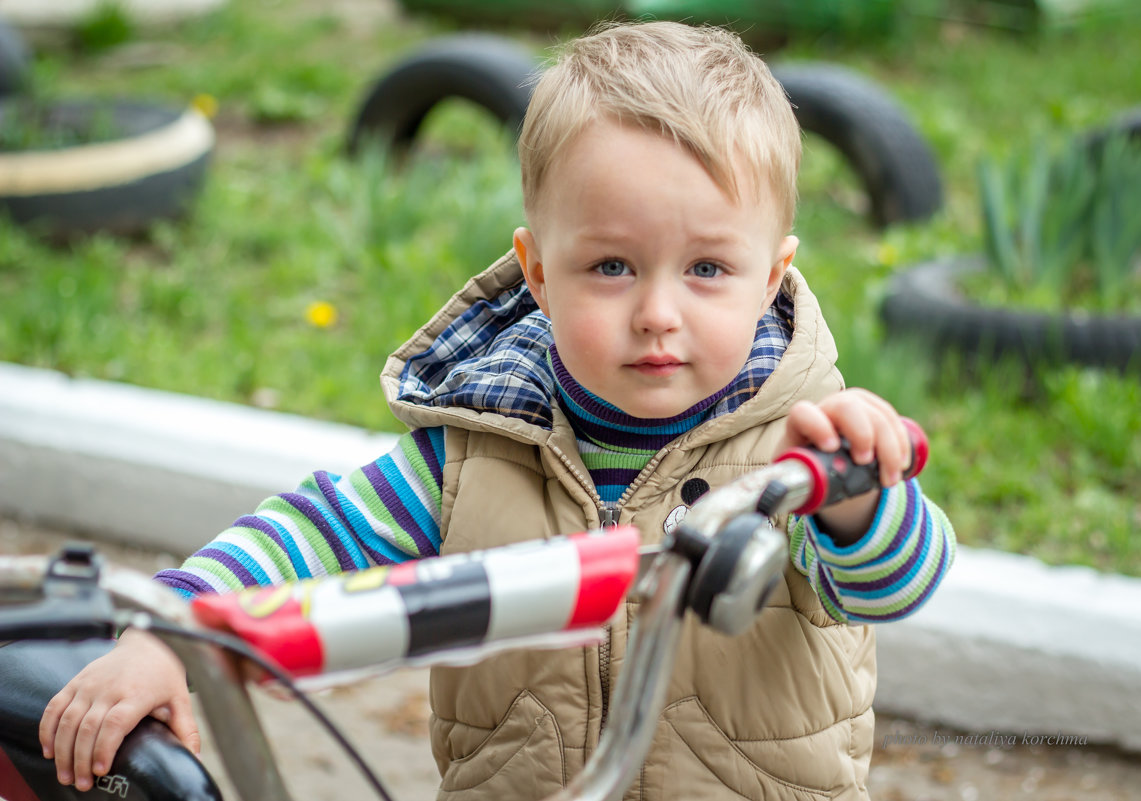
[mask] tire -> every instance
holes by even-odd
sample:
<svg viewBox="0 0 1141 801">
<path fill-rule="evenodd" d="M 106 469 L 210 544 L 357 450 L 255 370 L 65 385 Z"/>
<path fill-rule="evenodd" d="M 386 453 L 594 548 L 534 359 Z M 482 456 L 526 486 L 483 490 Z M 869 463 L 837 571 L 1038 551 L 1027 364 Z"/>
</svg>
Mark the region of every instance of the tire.
<svg viewBox="0 0 1141 801">
<path fill-rule="evenodd" d="M 774 64 L 772 71 L 789 96 L 802 129 L 821 137 L 839 150 L 857 173 L 869 198 L 872 220 L 879 226 L 926 219 L 941 208 L 943 200 L 942 182 L 933 153 L 913 126 L 900 106 L 878 85 L 847 69 L 832 64 Z"/>
<path fill-rule="evenodd" d="M 0 21 L 0 98 L 18 92 L 26 85 L 28 64 L 28 51 L 19 34 L 11 27 Z"/>
<path fill-rule="evenodd" d="M 878 225 L 925 219 L 942 206 L 942 184 L 933 155 L 900 108 L 880 87 L 848 70 L 823 63 L 775 66 L 772 71 L 791 97 L 800 127 L 825 139 L 843 154 L 858 174 L 870 199 L 871 215 Z M 468 99 L 487 109 L 517 134 L 529 103 L 531 82 L 540 68 L 533 57 L 512 40 L 486 34 L 467 34 L 436 40 L 398 65 L 374 86 L 360 107 L 349 137 L 349 153 L 356 153 L 365 137 L 373 137 L 382 145 L 403 149 L 412 143 L 425 116 L 439 102 L 453 96 Z"/>
<path fill-rule="evenodd" d="M 53 104 L 48 113 L 49 125 L 81 127 L 106 114 L 117 138 L 107 141 L 49 150 L 0 152 L 0 210 L 18 223 L 37 225 L 53 236 L 102 230 L 118 233 L 137 233 L 157 219 L 181 216 L 200 188 L 214 145 L 214 132 L 208 121 L 195 111 L 183 111 L 139 103 L 81 101 Z M 11 114 L 15 100 L 0 103 L 0 125 L 6 112 Z"/>
<path fill-rule="evenodd" d="M 1052 314 L 995 307 L 981 307 L 968 302 L 956 288 L 960 276 L 986 269 L 982 258 L 958 258 L 924 264 L 894 275 L 880 312 L 889 334 L 917 337 L 927 340 L 939 352 L 954 350 L 974 361 L 1014 357 L 1028 364 L 1065 362 L 1103 368 L 1124 370 L 1141 368 L 1141 318 L 1125 316 L 1094 316 L 1071 314 Z"/>
<path fill-rule="evenodd" d="M 513 40 L 487 34 L 462 34 L 436 40 L 398 64 L 374 85 L 360 106 L 350 133 L 348 148 L 350 153 L 356 153 L 365 139 L 373 138 L 383 145 L 403 149 L 412 143 L 425 117 L 439 102 L 451 98 L 467 99 L 488 110 L 510 130 L 518 134 L 530 98 L 531 81 L 538 69 L 536 59 Z"/>
<path fill-rule="evenodd" d="M 1105 126 L 1088 132 L 1083 137 L 1084 142 L 1094 156 L 1098 157 L 1108 140 L 1117 136 L 1128 137 L 1131 144 L 1136 145 L 1141 144 L 1141 106 L 1127 110 Z"/>
</svg>

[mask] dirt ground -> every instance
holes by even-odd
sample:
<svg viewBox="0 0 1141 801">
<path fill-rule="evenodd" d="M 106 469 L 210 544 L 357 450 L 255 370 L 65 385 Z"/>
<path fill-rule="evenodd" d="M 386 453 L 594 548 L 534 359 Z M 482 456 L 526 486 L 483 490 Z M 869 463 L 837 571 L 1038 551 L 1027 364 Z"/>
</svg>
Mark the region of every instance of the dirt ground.
<svg viewBox="0 0 1141 801">
<path fill-rule="evenodd" d="M 869 784 L 872 798 L 881 801 L 1007 801 L 1021 798 L 1049 801 L 1132 801 L 1141 797 L 1141 756 L 1096 746 L 1060 746 L 1021 744 L 1021 735 L 1010 732 L 961 732 L 880 714 L 876 727 L 876 745 Z M 323 692 L 315 698 L 377 771 L 397 801 L 434 798 L 438 775 L 427 745 L 427 671 L 410 670 Z M 356 769 L 298 705 L 255 691 L 255 702 L 295 797 L 312 801 L 340 801 L 375 797 Z M 0 553 L 36 553 L 53 551 L 67 537 L 57 532 L 11 521 L 0 521 Z M 151 572 L 176 563 L 173 557 L 131 548 L 100 546 L 107 559 Z M 203 758 L 216 776 L 225 776 L 207 732 Z M 954 742 L 958 735 L 982 739 L 991 734 L 991 745 L 980 745 L 969 739 Z M 1016 738 L 1012 745 L 995 744 L 999 736 Z"/>
</svg>

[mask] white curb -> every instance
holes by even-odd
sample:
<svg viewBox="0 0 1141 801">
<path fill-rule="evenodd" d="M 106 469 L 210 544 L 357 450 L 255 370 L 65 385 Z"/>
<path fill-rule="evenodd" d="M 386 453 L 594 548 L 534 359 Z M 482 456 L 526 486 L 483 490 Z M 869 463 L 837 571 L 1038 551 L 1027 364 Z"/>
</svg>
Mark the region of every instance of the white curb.
<svg viewBox="0 0 1141 801">
<path fill-rule="evenodd" d="M 54 372 L 0 363 L 0 513 L 180 553 L 189 553 L 268 495 L 293 487 L 314 468 L 346 472 L 390 450 L 396 437 L 229 404 L 91 380 L 73 380 Z M 947 725 L 982 736 L 991 732 L 1081 738 L 1141 751 L 1141 580 L 1076 568 L 1051 568 L 1026 556 L 961 548 L 956 565 L 929 604 L 911 618 L 879 628 L 879 686 L 875 706 L 883 711 Z"/>
<path fill-rule="evenodd" d="M 0 512 L 122 541 L 163 549 L 178 555 L 188 555 L 271 494 L 294 488 L 315 468 L 345 473 L 386 453 L 396 441 L 396 435 L 368 433 L 360 429 L 236 405 L 93 380 L 73 380 L 55 372 L 0 363 Z"/>
<path fill-rule="evenodd" d="M 1008 734 L 1042 734 L 1063 742 L 1076 736 L 1141 752 L 1141 580 L 1075 567 L 1049 567 L 1029 557 L 994 551 L 960 548 L 955 565 L 928 604 L 912 617 L 879 628 L 877 654 L 880 665 L 876 707 L 903 716 L 951 725 L 981 737 L 993 731 Z"/>
<path fill-rule="evenodd" d="M 102 0 L 0 0 L 0 16 L 16 27 L 35 28 L 72 28 L 99 11 Z M 147 24 L 161 23 L 166 24 L 205 14 L 223 5 L 226 0 L 119 0 L 120 7 L 135 22 Z"/>
</svg>

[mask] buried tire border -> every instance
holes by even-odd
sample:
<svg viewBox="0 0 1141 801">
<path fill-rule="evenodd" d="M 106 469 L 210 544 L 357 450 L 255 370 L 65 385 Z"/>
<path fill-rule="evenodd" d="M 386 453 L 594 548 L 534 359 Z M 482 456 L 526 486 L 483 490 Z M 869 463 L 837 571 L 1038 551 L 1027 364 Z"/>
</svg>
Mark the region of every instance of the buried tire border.
<svg viewBox="0 0 1141 801">
<path fill-rule="evenodd" d="M 532 80 L 541 68 L 539 62 L 523 47 L 514 41 L 494 34 L 466 33 L 434 39 L 399 63 L 373 85 L 359 106 L 351 128 L 347 148 L 350 153 L 356 153 L 367 138 L 373 137 L 381 144 L 403 150 L 411 145 L 428 113 L 439 103 L 452 98 L 466 99 L 489 111 L 506 128 L 518 136 L 530 98 Z"/>
<path fill-rule="evenodd" d="M 856 173 L 867 196 L 872 222 L 879 226 L 926 219 L 942 208 L 943 190 L 938 165 L 930 147 L 909 120 L 903 108 L 878 84 L 847 68 L 827 63 L 774 63 L 771 71 L 789 96 L 801 129 L 818 136 L 837 149 Z M 347 150 L 355 154 L 368 136 L 402 151 L 414 142 L 424 118 L 438 103 L 451 98 L 467 99 L 486 109 L 517 136 L 529 102 L 533 81 L 543 66 L 516 41 L 494 34 L 459 34 L 435 39 L 397 64 L 371 87 L 358 108 L 350 129 Z"/>
<path fill-rule="evenodd" d="M 897 273 L 891 280 L 880 312 L 889 335 L 908 335 L 926 340 L 940 352 L 954 350 L 973 360 L 1015 357 L 1029 364 L 1061 361 L 1095 367 L 1125 370 L 1141 368 L 1141 317 L 1125 315 L 1095 315 L 1076 312 L 1053 313 L 977 305 L 965 298 L 957 287 L 958 278 L 987 268 L 982 256 L 960 256 L 924 263 Z"/>
<path fill-rule="evenodd" d="M 872 220 L 880 227 L 895 223 L 924 220 L 936 213 L 943 205 L 943 189 L 938 165 L 931 149 L 910 121 L 901 105 L 874 81 L 845 67 L 825 62 L 776 62 L 771 67 L 773 75 L 785 88 L 801 128 L 822 138 L 838 150 L 857 175 L 868 198 Z"/>
<path fill-rule="evenodd" d="M 0 152 L 0 211 L 17 223 L 38 225 L 53 235 L 106 230 L 118 233 L 137 233 L 156 219 L 180 216 L 199 189 L 215 145 L 214 131 L 208 120 L 194 109 L 181 110 L 141 102 L 78 100 L 53 103 L 48 112 L 63 120 L 84 120 L 106 112 L 121 135 L 111 140 L 54 149 Z M 10 101 L 0 103 L 0 118 L 5 110 Z"/>
</svg>

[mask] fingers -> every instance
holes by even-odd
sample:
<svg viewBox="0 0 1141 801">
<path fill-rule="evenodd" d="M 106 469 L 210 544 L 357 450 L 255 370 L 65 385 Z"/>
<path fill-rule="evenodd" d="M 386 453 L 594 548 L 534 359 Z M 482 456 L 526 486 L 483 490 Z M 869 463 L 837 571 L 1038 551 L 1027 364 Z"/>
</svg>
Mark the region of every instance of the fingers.
<svg viewBox="0 0 1141 801">
<path fill-rule="evenodd" d="M 55 742 L 56 734 L 62 715 L 68 708 L 74 697 L 74 692 L 70 683 L 53 697 L 46 707 L 41 719 L 39 727 L 39 739 L 43 753 L 44 759 L 53 759 L 55 755 Z"/>
<path fill-rule="evenodd" d="M 868 464 L 875 460 L 878 464 L 880 485 L 887 487 L 899 482 L 911 459 L 911 443 L 901 418 L 889 402 L 864 389 L 849 389 L 828 398 L 818 404 L 800 402 L 790 409 L 787 438 L 794 444 L 810 444 L 823 451 L 833 451 L 840 447 L 840 437 L 847 441 L 852 460 L 857 464 Z"/>
<path fill-rule="evenodd" d="M 94 781 L 92 771 L 92 757 L 97 741 L 103 729 L 107 727 L 108 710 L 100 705 L 92 705 L 87 711 L 78 724 L 74 738 L 71 756 L 72 771 L 76 788 L 82 792 L 90 789 Z M 65 736 L 62 742 L 57 742 L 57 772 L 59 772 L 60 759 L 66 752 L 69 747 L 65 742 L 70 739 Z"/>
<path fill-rule="evenodd" d="M 799 401 L 791 408 L 788 416 L 787 435 L 790 445 L 797 446 L 810 445 L 824 451 L 833 451 L 840 447 L 839 435 L 835 426 L 823 407 L 806 401 Z"/>
<path fill-rule="evenodd" d="M 169 708 L 170 713 L 168 719 L 164 720 L 181 743 L 196 756 L 200 755 L 201 749 L 201 741 L 188 696 L 184 699 L 180 699 L 172 703 Z"/>
<path fill-rule="evenodd" d="M 59 717 L 51 749 L 54 755 L 58 780 L 62 785 L 72 784 L 75 779 L 74 754 L 76 741 L 80 735 L 79 731 L 90 710 L 90 704 L 80 697 L 75 697 L 68 705 Z"/>
<path fill-rule="evenodd" d="M 85 699 L 76 693 L 70 683 L 50 701 L 40 722 L 39 736 L 45 759 L 55 759 L 58 782 L 65 785 L 72 784 L 76 779 L 75 753 L 77 744 L 86 736 L 90 736 L 98 719 L 91 717 L 92 705 Z"/>
<path fill-rule="evenodd" d="M 131 731 L 147 713 L 135 703 L 120 702 L 96 718 L 93 728 L 95 735 L 88 741 L 81 726 L 81 737 L 76 740 L 75 762 L 76 787 L 81 790 L 89 789 L 91 776 L 103 776 L 110 770 L 114 757 L 127 734 Z"/>
<path fill-rule="evenodd" d="M 79 791 L 91 790 L 95 777 L 104 775 L 109 771 L 115 755 L 126 736 L 147 713 L 135 702 L 122 700 L 109 706 L 101 703 L 89 703 L 77 696 L 60 717 L 52 747 L 56 764 L 57 778 L 61 784 L 74 784 Z"/>
<path fill-rule="evenodd" d="M 57 776 L 62 784 L 73 784 L 81 791 L 90 789 L 96 776 L 106 774 L 125 736 L 149 713 L 165 714 L 181 739 L 194 751 L 199 747 L 181 662 L 150 634 L 127 631 L 109 653 L 90 663 L 51 700 L 42 715 L 38 734 L 45 758 L 55 760 Z"/>
<path fill-rule="evenodd" d="M 872 393 L 859 389 L 850 390 L 846 402 L 838 404 L 833 419 L 842 436 L 848 440 L 853 461 L 858 464 L 869 464 L 874 460 L 878 463 L 880 485 L 891 486 L 900 481 L 910 459 L 910 442 L 900 416 L 887 401 Z"/>
</svg>

